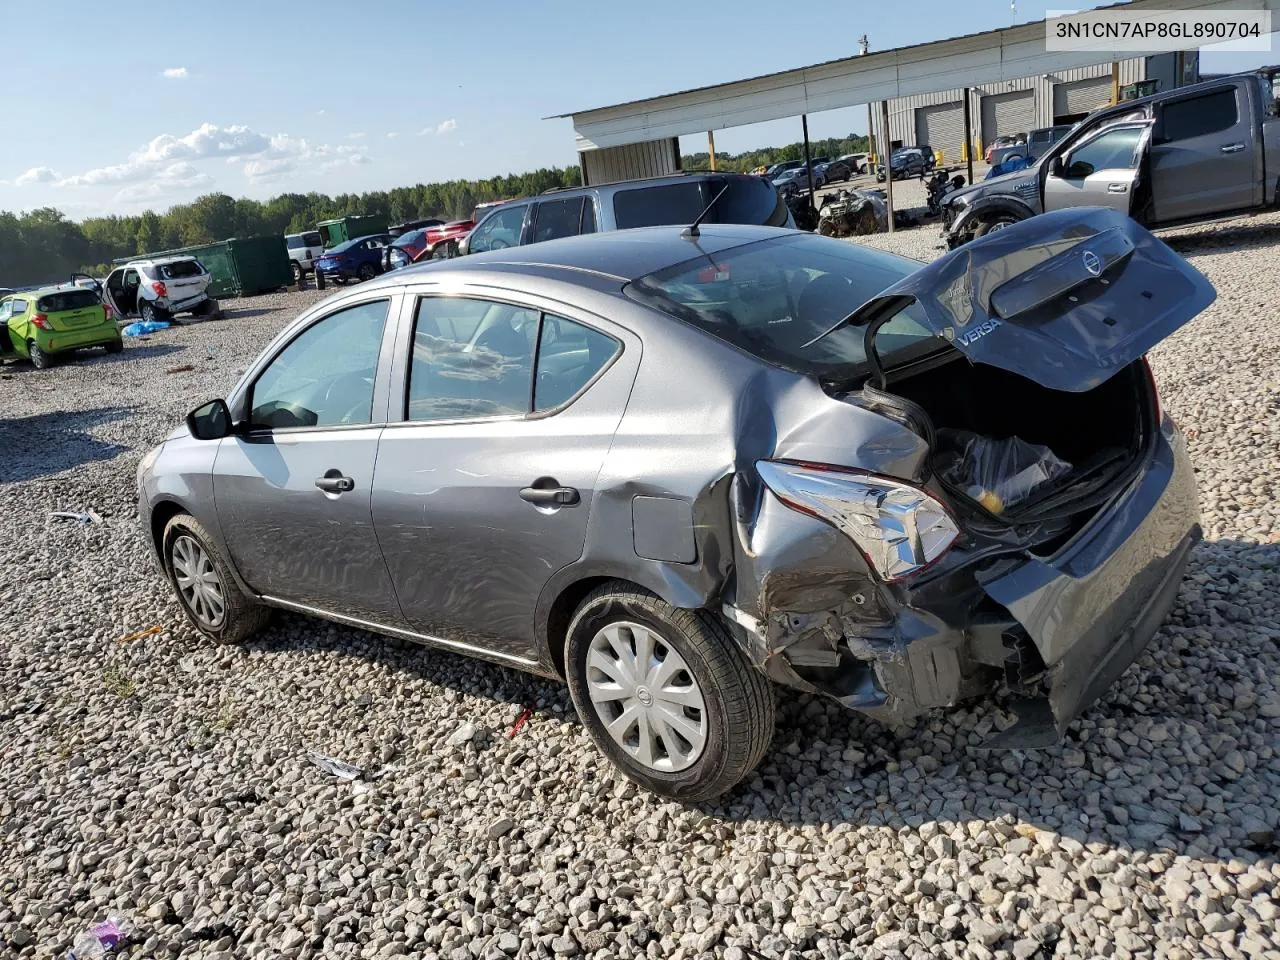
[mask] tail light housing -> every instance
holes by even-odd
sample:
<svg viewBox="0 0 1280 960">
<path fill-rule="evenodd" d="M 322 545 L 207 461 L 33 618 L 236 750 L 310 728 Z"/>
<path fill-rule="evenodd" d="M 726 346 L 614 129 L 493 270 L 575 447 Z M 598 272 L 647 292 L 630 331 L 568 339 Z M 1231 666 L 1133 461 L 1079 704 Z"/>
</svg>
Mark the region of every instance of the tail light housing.
<svg viewBox="0 0 1280 960">
<path fill-rule="evenodd" d="M 31 323 L 36 327 L 42 330 L 51 331 L 52 327 L 46 314 L 40 313 L 36 313 L 31 318 Z"/>
<path fill-rule="evenodd" d="M 1153 403 L 1155 419 L 1158 426 L 1162 421 L 1162 411 L 1158 389 L 1150 363 L 1147 355 L 1144 355 L 1141 361 L 1148 385 Z"/>
<path fill-rule="evenodd" d="M 770 491 L 787 507 L 822 520 L 852 539 L 877 575 L 889 582 L 919 574 L 943 556 L 959 536 L 959 526 L 945 506 L 923 490 L 897 480 L 832 465 L 778 460 L 757 461 L 756 470 Z"/>
<path fill-rule="evenodd" d="M 167 297 L 167 288 L 164 282 L 160 281 L 153 281 L 150 285 L 154 293 L 159 297 Z"/>
<path fill-rule="evenodd" d="M 109 304 L 103 304 L 104 316 L 105 321 L 109 322 L 113 320 L 113 310 Z"/>
</svg>

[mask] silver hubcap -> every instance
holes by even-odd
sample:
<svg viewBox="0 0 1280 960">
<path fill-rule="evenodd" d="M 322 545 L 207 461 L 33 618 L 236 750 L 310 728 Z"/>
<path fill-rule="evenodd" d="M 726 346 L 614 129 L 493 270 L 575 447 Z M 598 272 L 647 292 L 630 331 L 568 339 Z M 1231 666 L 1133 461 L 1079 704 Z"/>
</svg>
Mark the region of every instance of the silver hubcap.
<svg viewBox="0 0 1280 960">
<path fill-rule="evenodd" d="M 225 604 L 222 585 L 210 557 L 200 543 L 191 537 L 183 535 L 175 540 L 172 549 L 172 564 L 179 592 L 185 604 L 203 624 L 215 628 L 220 626 L 225 616 Z"/>
<path fill-rule="evenodd" d="M 662 637 L 645 626 L 630 622 L 618 622 L 601 629 L 590 642 L 586 667 L 587 690 L 594 707 L 610 736 L 634 759 L 649 769 L 667 772 L 681 771 L 696 762 L 704 749 L 708 730 L 704 698 L 685 660 Z"/>
</svg>

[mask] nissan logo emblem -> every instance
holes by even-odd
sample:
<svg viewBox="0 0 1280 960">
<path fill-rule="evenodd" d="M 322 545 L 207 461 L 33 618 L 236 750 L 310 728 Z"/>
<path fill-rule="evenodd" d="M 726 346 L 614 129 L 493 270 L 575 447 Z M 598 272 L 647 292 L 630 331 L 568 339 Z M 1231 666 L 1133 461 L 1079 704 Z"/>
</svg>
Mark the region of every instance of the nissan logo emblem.
<svg viewBox="0 0 1280 960">
<path fill-rule="evenodd" d="M 1102 271 L 1102 263 L 1099 257 L 1093 251 L 1085 250 L 1082 255 L 1083 265 L 1089 274 L 1095 277 L 1101 276 Z"/>
</svg>

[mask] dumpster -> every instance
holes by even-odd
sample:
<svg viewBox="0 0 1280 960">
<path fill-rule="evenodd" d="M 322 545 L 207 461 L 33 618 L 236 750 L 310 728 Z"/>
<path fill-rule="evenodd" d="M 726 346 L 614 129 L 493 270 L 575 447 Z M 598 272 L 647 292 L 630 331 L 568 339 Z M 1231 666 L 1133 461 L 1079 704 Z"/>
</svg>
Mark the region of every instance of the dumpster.
<svg viewBox="0 0 1280 960">
<path fill-rule="evenodd" d="M 343 242 L 363 236 L 387 233 L 387 217 L 379 215 L 353 215 L 340 218 L 322 221 L 316 224 L 316 229 L 322 236 L 325 248 L 329 249 Z"/>
<path fill-rule="evenodd" d="M 153 259 L 181 255 L 193 256 L 200 261 L 213 277 L 208 293 L 215 297 L 237 296 L 272 291 L 288 285 L 292 282 L 292 274 L 286 242 L 283 235 L 238 238 L 181 248 L 153 252 L 137 256 L 117 259 L 113 264 L 118 265 L 141 259 Z"/>
</svg>

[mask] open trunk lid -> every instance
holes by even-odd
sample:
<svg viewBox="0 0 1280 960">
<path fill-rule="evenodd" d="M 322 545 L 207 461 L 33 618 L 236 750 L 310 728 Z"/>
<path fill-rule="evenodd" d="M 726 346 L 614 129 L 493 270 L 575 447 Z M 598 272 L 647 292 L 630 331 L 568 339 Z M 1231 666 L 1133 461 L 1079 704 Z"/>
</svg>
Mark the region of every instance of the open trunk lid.
<svg viewBox="0 0 1280 960">
<path fill-rule="evenodd" d="M 1129 217 L 1106 208 L 1075 208 L 1037 216 L 972 242 L 899 281 L 863 305 L 843 322 L 868 326 L 869 349 L 879 327 L 915 304 L 911 316 L 973 361 L 999 367 L 1057 390 L 1082 393 L 1104 382 L 1204 310 L 1217 297 L 1213 286 L 1193 266 Z"/>
</svg>

